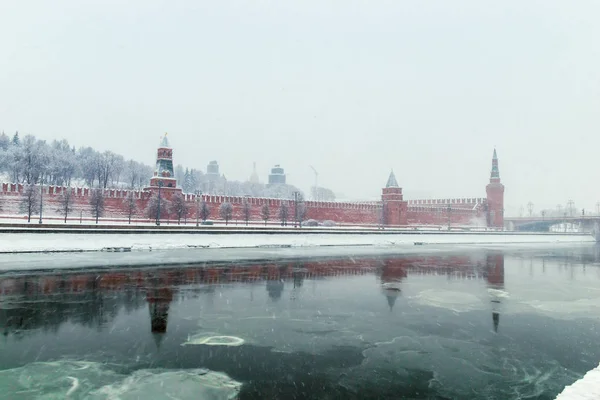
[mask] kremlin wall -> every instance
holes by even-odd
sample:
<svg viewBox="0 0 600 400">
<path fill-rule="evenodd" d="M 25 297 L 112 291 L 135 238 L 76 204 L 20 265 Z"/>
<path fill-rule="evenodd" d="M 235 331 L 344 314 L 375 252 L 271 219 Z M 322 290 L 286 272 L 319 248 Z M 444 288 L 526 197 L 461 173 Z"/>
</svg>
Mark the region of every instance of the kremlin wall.
<svg viewBox="0 0 600 400">
<path fill-rule="evenodd" d="M 455 225 L 503 228 L 503 211 L 504 186 L 500 181 L 497 155 L 494 149 L 490 181 L 486 188 L 486 197 L 443 199 L 415 199 L 405 200 L 401 188 L 392 171 L 382 192 L 381 202 L 337 202 L 303 201 L 306 211 L 305 220 L 332 221 L 339 225 L 385 226 L 394 227 L 417 225 L 450 226 Z M 229 223 L 243 220 L 243 207 L 246 200 L 250 205 L 251 213 L 250 222 L 263 223 L 261 209 L 265 203 L 269 205 L 270 213 L 269 224 L 280 224 L 279 211 L 283 204 L 287 205 L 289 211 L 288 224 L 293 224 L 295 205 L 294 200 L 201 194 L 199 199 L 196 194 L 182 193 L 182 189 L 178 188 L 173 169 L 173 152 L 165 135 L 157 152 L 156 169 L 147 187 L 142 190 L 134 191 L 119 189 L 103 189 L 104 201 L 104 212 L 100 221 L 127 221 L 129 216 L 127 197 L 133 196 L 135 204 L 132 222 L 153 222 L 147 216 L 146 210 L 151 197 L 160 193 L 161 199 L 169 201 L 175 194 L 181 194 L 188 206 L 188 211 L 180 223 L 195 221 L 198 202 L 206 202 L 210 210 L 209 220 L 220 221 L 219 206 L 227 201 L 233 206 L 233 215 Z M 61 219 L 60 202 L 61 195 L 67 190 L 72 190 L 72 210 L 68 217 L 68 221 L 91 220 L 92 210 L 90 199 L 93 189 L 83 188 L 43 186 L 43 215 L 45 220 L 50 218 Z M 4 217 L 28 219 L 19 211 L 23 198 L 24 184 L 2 183 L 0 190 L 0 212 Z M 171 210 L 161 214 L 161 222 L 176 222 L 175 213 Z M 32 221 L 37 217 L 32 214 Z"/>
</svg>

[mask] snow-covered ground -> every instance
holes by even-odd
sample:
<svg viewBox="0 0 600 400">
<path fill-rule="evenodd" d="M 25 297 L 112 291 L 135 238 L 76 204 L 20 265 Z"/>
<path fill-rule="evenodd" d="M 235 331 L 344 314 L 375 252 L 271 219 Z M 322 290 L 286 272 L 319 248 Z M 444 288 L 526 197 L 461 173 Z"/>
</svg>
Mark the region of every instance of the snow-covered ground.
<svg viewBox="0 0 600 400">
<path fill-rule="evenodd" d="M 443 244 L 470 244 L 475 245 L 490 244 L 539 243 L 583 243 L 596 241 L 591 235 L 566 234 L 533 234 L 481 233 L 417 232 L 372 233 L 338 232 L 327 233 L 315 232 L 273 233 L 233 231 L 196 234 L 160 232 L 152 234 L 146 233 L 77 233 L 72 233 L 0 233 L 0 253 L 31 252 L 115 251 L 135 251 L 192 248 L 230 248 L 287 247 L 350 246 L 395 246 Z"/>
<path fill-rule="evenodd" d="M 179 248 L 164 250 L 117 252 L 105 252 L 99 251 L 66 253 L 14 253 L 0 254 L 0 273 L 9 272 L 46 271 L 67 270 L 116 268 L 120 269 L 158 267 L 170 265 L 197 265 L 205 263 L 222 263 L 226 264 L 263 261 L 268 260 L 292 260 L 312 258 L 369 257 L 379 257 L 392 255 L 461 253 L 474 251 L 473 245 L 464 244 L 416 246 L 412 244 L 407 245 L 371 246 L 349 246 L 288 247 L 280 248 L 275 247 L 233 248 L 225 249 Z M 590 246 L 585 243 L 576 243 L 560 242 L 558 243 L 546 243 L 484 244 L 476 246 L 476 250 L 484 252 L 494 250 L 516 249 L 520 250 L 565 247 Z"/>
<path fill-rule="evenodd" d="M 600 399 L 600 365 L 594 369 L 587 372 L 583 378 L 568 386 L 557 396 L 556 400 L 596 400 Z"/>
</svg>

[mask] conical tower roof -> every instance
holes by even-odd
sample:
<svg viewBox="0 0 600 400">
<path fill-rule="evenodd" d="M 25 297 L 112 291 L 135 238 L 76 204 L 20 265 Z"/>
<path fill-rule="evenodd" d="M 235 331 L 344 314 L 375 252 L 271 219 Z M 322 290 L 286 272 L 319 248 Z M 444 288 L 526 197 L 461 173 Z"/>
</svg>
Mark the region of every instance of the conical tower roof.
<svg viewBox="0 0 600 400">
<path fill-rule="evenodd" d="M 169 142 L 167 138 L 167 133 L 165 133 L 161 140 L 160 147 L 165 148 L 170 148 Z"/>
<path fill-rule="evenodd" d="M 499 180 L 500 178 L 498 164 L 498 159 L 496 149 L 494 149 L 492 161 L 492 166 L 490 178 Z"/>
<path fill-rule="evenodd" d="M 394 173 L 393 170 L 391 171 L 386 184 L 386 188 L 395 187 L 399 187 L 399 186 Z"/>
</svg>

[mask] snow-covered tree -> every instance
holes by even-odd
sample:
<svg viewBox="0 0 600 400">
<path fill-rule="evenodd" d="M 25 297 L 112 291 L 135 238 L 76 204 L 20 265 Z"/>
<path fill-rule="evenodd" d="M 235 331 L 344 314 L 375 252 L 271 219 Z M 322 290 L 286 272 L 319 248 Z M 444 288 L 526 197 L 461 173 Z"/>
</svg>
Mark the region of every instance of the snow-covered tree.
<svg viewBox="0 0 600 400">
<path fill-rule="evenodd" d="M 219 210 L 219 214 L 221 218 L 225 220 L 226 224 L 227 226 L 229 221 L 229 219 L 230 221 L 233 215 L 233 208 L 232 204 L 228 202 L 225 202 L 220 205 Z"/>
<path fill-rule="evenodd" d="M 189 169 L 186 168 L 183 179 L 182 186 L 183 192 L 188 193 L 192 193 L 193 190 L 192 185 L 191 177 Z"/>
<path fill-rule="evenodd" d="M 128 189 L 132 189 L 136 188 L 139 179 L 140 171 L 139 163 L 131 159 L 125 165 L 123 174 L 127 183 Z"/>
<path fill-rule="evenodd" d="M 199 209 L 200 215 L 200 217 L 204 223 L 208 218 L 210 216 L 211 210 L 207 202 L 203 199 L 202 200 L 200 203 L 200 211 Z"/>
<path fill-rule="evenodd" d="M 242 206 L 242 215 L 244 219 L 246 226 L 248 226 L 249 221 L 251 217 L 251 205 L 246 197 L 244 200 Z"/>
<path fill-rule="evenodd" d="M 185 199 L 181 193 L 177 193 L 173 195 L 171 203 L 172 203 L 172 209 L 177 217 L 178 225 L 179 225 L 182 217 L 187 219 L 187 215 L 189 210 L 188 204 L 186 203 Z"/>
<path fill-rule="evenodd" d="M 59 207 L 57 211 L 60 215 L 64 216 L 64 223 L 66 223 L 68 215 L 72 210 L 72 204 L 74 199 L 72 190 L 69 186 L 62 191 L 62 192 L 59 198 Z"/>
<path fill-rule="evenodd" d="M 20 207 L 21 212 L 26 213 L 29 223 L 31 220 L 31 216 L 39 212 L 39 194 L 40 188 L 32 184 L 24 185 L 23 192 Z"/>
<path fill-rule="evenodd" d="M 49 151 L 49 158 L 46 178 L 46 182 L 49 184 L 61 186 L 71 186 L 71 181 L 76 175 L 78 168 L 78 163 L 77 156 L 66 140 L 62 140 L 60 141 L 54 140 L 51 145 Z"/>
<path fill-rule="evenodd" d="M 266 226 L 270 216 L 270 208 L 268 203 L 264 203 L 261 208 L 261 216 L 265 223 L 265 227 Z"/>
<path fill-rule="evenodd" d="M 336 197 L 333 191 L 327 188 L 321 187 L 316 187 L 312 186 L 311 191 L 312 199 L 318 201 L 335 201 Z"/>
<path fill-rule="evenodd" d="M 113 178 L 118 177 L 122 169 L 123 161 L 122 156 L 116 154 L 110 151 L 105 151 L 101 156 L 96 159 L 98 164 L 97 168 L 99 173 L 100 183 L 103 188 L 107 188 L 109 183 L 109 182 L 113 182 Z"/>
<path fill-rule="evenodd" d="M 128 218 L 128 223 L 131 224 L 131 220 L 134 213 L 136 212 L 137 208 L 137 201 L 135 197 L 135 194 L 131 189 L 127 194 L 125 198 L 123 200 L 123 204 L 127 212 Z"/>
<path fill-rule="evenodd" d="M 279 217 L 282 226 L 286 226 L 289 216 L 289 209 L 287 203 L 284 202 L 283 201 L 279 210 Z"/>
<path fill-rule="evenodd" d="M 160 202 L 160 219 L 159 216 L 159 198 L 157 194 L 152 194 L 148 202 L 145 212 L 146 216 L 150 219 L 154 219 L 158 225 L 161 219 L 167 216 L 170 210 L 171 206 L 170 202 L 161 195 Z"/>
<path fill-rule="evenodd" d="M 35 137 L 31 135 L 26 135 L 23 140 L 20 146 L 21 155 L 18 161 L 23 177 L 25 183 L 30 184 L 38 183 L 47 171 L 49 160 L 49 148 L 45 141 L 36 141 Z"/>
<path fill-rule="evenodd" d="M 306 219 L 307 212 L 307 208 L 306 203 L 300 201 L 297 205 L 297 212 L 296 210 L 297 216 L 297 223 L 298 221 L 300 227 L 302 226 L 302 222 Z"/>
<path fill-rule="evenodd" d="M 0 135 L 0 150 L 2 150 L 6 151 L 11 143 L 11 141 L 9 137 L 3 131 Z"/>
<path fill-rule="evenodd" d="M 121 182 L 121 178 L 122 178 L 126 163 L 124 158 L 120 155 L 116 155 L 115 159 L 114 159 L 111 177 L 112 187 L 119 188 L 117 187 L 122 187 Z"/>
<path fill-rule="evenodd" d="M 92 216 L 95 218 L 96 225 L 100 221 L 98 219 L 104 215 L 104 209 L 105 201 L 104 194 L 102 189 L 95 189 L 91 191 L 90 202 Z"/>
<path fill-rule="evenodd" d="M 188 192 L 191 193 L 195 192 L 197 190 L 201 189 L 204 179 L 203 175 L 201 171 L 195 169 L 191 169 L 189 173 L 190 177 L 189 178 L 189 185 Z"/>
<path fill-rule="evenodd" d="M 141 189 L 142 188 L 148 185 L 149 181 L 153 174 L 154 168 L 148 165 L 144 164 L 140 164 L 140 173 L 137 187 Z"/>
<path fill-rule="evenodd" d="M 185 180 L 185 170 L 182 165 L 179 164 L 175 166 L 174 171 L 174 177 L 177 181 L 182 188 Z"/>
<path fill-rule="evenodd" d="M 77 155 L 78 163 L 80 170 L 80 176 L 85 182 L 88 186 L 93 187 L 96 180 L 97 179 L 99 183 L 101 174 L 99 170 L 100 160 L 99 162 L 100 154 L 90 147 L 84 147 L 86 148 L 81 148 L 77 151 Z"/>
</svg>

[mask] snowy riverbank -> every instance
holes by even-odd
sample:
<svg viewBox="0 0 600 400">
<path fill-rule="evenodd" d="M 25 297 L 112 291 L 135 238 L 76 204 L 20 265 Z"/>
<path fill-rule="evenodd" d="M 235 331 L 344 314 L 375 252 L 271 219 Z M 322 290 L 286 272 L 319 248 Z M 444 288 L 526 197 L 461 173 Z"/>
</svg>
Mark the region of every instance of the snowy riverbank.
<svg viewBox="0 0 600 400">
<path fill-rule="evenodd" d="M 92 232 L 86 233 L 77 232 L 69 233 L 36 233 L 22 232 L 0 233 L 0 253 L 72 252 L 115 251 L 140 251 L 197 248 L 240 248 L 285 247 L 354 246 L 406 246 L 440 244 L 462 244 L 483 245 L 487 244 L 552 243 L 592 243 L 596 241 L 591 235 L 581 234 L 551 234 L 488 232 L 468 233 L 436 231 L 402 232 L 362 231 L 346 232 L 334 231 L 328 232 L 307 230 L 290 232 L 256 232 L 240 231 L 189 233 L 154 232 L 154 234 L 133 232 L 123 233 L 114 231 L 101 233 Z"/>
<path fill-rule="evenodd" d="M 566 387 L 557 397 L 556 400 L 595 400 L 600 399 L 600 365 L 594 369 L 587 372 L 584 377 L 580 379 L 571 385 Z"/>
</svg>

